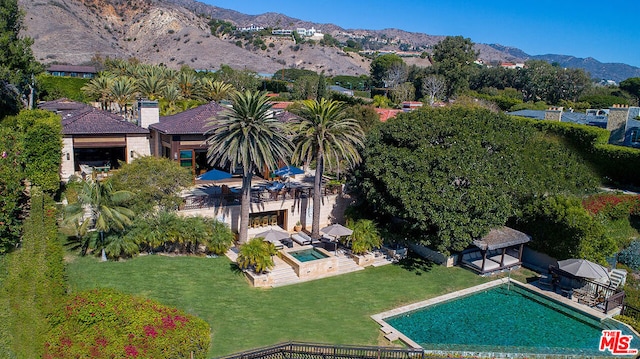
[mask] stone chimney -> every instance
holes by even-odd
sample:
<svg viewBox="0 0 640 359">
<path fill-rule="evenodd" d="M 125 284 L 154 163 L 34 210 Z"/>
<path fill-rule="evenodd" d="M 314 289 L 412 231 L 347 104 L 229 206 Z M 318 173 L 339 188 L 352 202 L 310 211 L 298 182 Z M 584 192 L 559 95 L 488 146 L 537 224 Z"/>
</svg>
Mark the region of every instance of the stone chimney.
<svg viewBox="0 0 640 359">
<path fill-rule="evenodd" d="M 610 133 L 609 144 L 623 145 L 625 137 L 627 121 L 629 116 L 629 105 L 614 104 L 609 110 L 609 114 L 606 128 Z"/>
<path fill-rule="evenodd" d="M 560 122 L 562 117 L 563 109 L 563 107 L 549 107 L 545 112 L 545 114 L 544 119 L 547 120 L 556 121 Z"/>
<path fill-rule="evenodd" d="M 138 102 L 138 126 L 149 129 L 149 125 L 159 122 L 159 109 L 158 102 L 144 99 L 140 99 Z"/>
</svg>

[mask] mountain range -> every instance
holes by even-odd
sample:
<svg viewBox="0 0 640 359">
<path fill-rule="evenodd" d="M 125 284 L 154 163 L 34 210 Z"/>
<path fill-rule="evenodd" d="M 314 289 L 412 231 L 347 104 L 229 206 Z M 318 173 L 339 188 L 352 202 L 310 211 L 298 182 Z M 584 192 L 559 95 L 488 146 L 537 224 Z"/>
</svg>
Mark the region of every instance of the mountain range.
<svg viewBox="0 0 640 359">
<path fill-rule="evenodd" d="M 314 29 L 321 33 L 330 35 L 341 43 L 349 42 L 359 44 L 364 50 L 385 52 L 395 51 L 402 56 L 408 65 L 430 66 L 428 57 L 418 56 L 427 52 L 444 37 L 393 29 L 375 30 L 341 28 L 334 24 L 320 24 L 293 18 L 277 13 L 250 15 L 209 5 L 193 0 L 18 0 L 19 5 L 25 12 L 25 35 L 35 40 L 32 48 L 36 59 L 46 64 L 52 63 L 81 65 L 91 63 L 96 57 L 125 58 L 134 57 L 146 63 L 163 64 L 175 68 L 185 65 L 198 69 L 218 69 L 224 64 L 239 69 L 247 69 L 262 73 L 273 73 L 284 68 L 297 68 L 323 72 L 328 76 L 369 74 L 371 58 L 352 51 L 346 52 L 336 46 L 321 46 L 317 40 L 297 45 L 291 36 L 264 36 L 261 43 L 248 38 L 236 37 L 230 34 L 211 34 L 211 20 L 222 20 L 240 28 L 252 25 L 267 28 L 295 29 L 299 28 Z M 529 55 L 519 49 L 495 44 L 475 44 L 480 57 L 485 63 L 520 62 L 530 59 L 539 59 L 557 63 L 562 67 L 581 68 L 590 73 L 593 78 L 618 81 L 631 77 L 640 77 L 640 68 L 618 63 L 602 63 L 592 58 L 583 59 L 565 55 Z"/>
</svg>

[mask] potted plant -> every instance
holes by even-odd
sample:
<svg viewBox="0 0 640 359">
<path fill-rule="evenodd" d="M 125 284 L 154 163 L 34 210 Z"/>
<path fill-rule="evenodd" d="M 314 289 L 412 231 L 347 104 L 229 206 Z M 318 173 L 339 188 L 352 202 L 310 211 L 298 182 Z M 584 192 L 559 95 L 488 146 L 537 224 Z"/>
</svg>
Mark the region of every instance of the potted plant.
<svg viewBox="0 0 640 359">
<path fill-rule="evenodd" d="M 294 231 L 298 232 L 302 229 L 301 222 L 299 221 L 298 220 L 294 226 Z"/>
</svg>

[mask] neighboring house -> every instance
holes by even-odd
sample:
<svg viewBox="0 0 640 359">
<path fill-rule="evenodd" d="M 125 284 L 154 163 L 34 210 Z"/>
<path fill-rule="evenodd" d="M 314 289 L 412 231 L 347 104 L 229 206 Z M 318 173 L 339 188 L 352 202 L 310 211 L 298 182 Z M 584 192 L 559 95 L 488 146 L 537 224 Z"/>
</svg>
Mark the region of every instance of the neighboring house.
<svg viewBox="0 0 640 359">
<path fill-rule="evenodd" d="M 61 115 L 63 142 L 61 170 L 61 179 L 66 182 L 74 174 L 81 173 L 81 166 L 97 167 L 105 172 L 118 167 L 119 161 L 130 163 L 136 156 L 145 156 L 150 154 L 149 141 L 149 130 L 126 121 L 122 117 L 109 112 L 97 109 L 90 106 L 64 99 L 40 103 L 39 108 L 55 112 Z"/>
<path fill-rule="evenodd" d="M 94 78 L 97 73 L 96 67 L 92 66 L 61 65 L 49 65 L 45 71 L 53 76 L 70 77 L 74 77 L 85 78 L 89 79 Z"/>
<path fill-rule="evenodd" d="M 338 92 L 339 93 L 349 96 L 354 96 L 354 91 L 350 89 L 345 88 L 337 85 L 332 85 L 330 86 L 329 87 L 330 91 Z"/>
</svg>

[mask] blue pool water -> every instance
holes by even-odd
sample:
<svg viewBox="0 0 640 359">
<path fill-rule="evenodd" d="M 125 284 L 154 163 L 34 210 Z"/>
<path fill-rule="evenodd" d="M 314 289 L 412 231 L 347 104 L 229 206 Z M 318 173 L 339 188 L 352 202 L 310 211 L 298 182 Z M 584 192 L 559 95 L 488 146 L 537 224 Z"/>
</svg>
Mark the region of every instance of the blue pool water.
<svg viewBox="0 0 640 359">
<path fill-rule="evenodd" d="M 598 350 L 599 342 L 604 325 L 599 320 L 513 284 L 508 287 L 500 286 L 460 298 L 426 307 L 422 309 L 385 319 L 385 321 L 427 350 L 502 352 L 578 355 L 608 355 Z M 632 349 L 640 346 L 638 338 L 634 338 L 631 342 Z M 623 330 L 623 334 L 631 334 L 627 328 L 614 328 Z"/>
<path fill-rule="evenodd" d="M 308 248 L 310 249 L 306 249 L 298 251 L 288 252 L 288 253 L 299 261 L 302 262 L 306 262 L 319 259 L 327 258 L 327 256 L 323 253 L 319 251 L 314 248 Z"/>
</svg>

